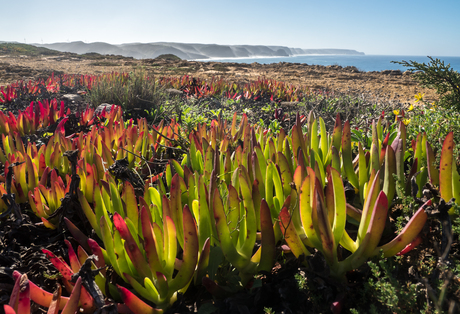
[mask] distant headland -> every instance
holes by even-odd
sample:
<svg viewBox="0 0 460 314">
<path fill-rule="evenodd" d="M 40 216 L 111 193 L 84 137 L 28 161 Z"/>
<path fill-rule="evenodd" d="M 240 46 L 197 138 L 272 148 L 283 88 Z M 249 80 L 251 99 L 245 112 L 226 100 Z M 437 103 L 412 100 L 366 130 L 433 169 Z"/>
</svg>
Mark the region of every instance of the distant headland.
<svg viewBox="0 0 460 314">
<path fill-rule="evenodd" d="M 74 42 L 70 42 L 46 44 L 31 44 L 39 47 L 43 47 L 63 52 L 71 52 L 79 54 L 89 53 L 93 52 L 105 55 L 118 55 L 140 59 L 144 59 L 155 58 L 161 55 L 168 54 L 172 54 L 177 56 L 182 59 L 190 60 L 199 59 L 230 58 L 272 57 L 286 57 L 299 55 L 318 54 L 360 55 L 365 53 L 347 49 L 313 49 L 291 48 L 282 46 L 242 45 L 227 45 L 205 44 L 158 42 L 152 43 L 130 43 L 115 45 L 102 42 L 85 43 L 81 41 Z"/>
</svg>

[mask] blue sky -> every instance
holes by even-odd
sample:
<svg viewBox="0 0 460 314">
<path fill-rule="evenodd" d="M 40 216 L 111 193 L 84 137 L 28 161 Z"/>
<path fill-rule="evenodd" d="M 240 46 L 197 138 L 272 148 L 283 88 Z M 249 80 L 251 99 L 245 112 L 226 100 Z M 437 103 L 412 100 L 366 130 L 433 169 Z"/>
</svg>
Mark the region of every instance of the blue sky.
<svg viewBox="0 0 460 314">
<path fill-rule="evenodd" d="M 267 0 L 232 0 L 228 1 L 216 0 L 165 0 L 141 1 L 133 0 L 89 1 L 25 0 L 11 1 L 2 5 L 3 14 L 0 20 L 0 41 L 14 41 L 30 43 L 47 43 L 72 41 L 120 43 L 169 41 L 174 42 L 221 44 L 278 45 L 300 48 L 333 48 L 354 49 L 369 54 L 451 56 L 460 56 L 460 0 L 322 0 L 311 1 Z"/>
</svg>

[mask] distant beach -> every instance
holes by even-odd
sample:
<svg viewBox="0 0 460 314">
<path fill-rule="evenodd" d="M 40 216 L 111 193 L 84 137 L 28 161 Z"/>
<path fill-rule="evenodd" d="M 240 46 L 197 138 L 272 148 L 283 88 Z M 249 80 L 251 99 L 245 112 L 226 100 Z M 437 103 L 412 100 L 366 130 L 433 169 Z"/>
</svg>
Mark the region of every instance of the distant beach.
<svg viewBox="0 0 460 314">
<path fill-rule="evenodd" d="M 338 65 L 343 67 L 350 66 L 355 66 L 358 70 L 367 72 L 372 71 L 395 70 L 405 71 L 407 68 L 398 64 L 391 63 L 391 61 L 409 61 L 409 60 L 428 63 L 430 61 L 428 57 L 424 56 L 381 55 L 296 55 L 298 56 L 286 57 L 261 57 L 243 58 L 211 59 L 199 60 L 201 61 L 224 62 L 247 63 L 249 64 L 255 62 L 262 64 L 267 64 L 283 62 L 296 63 L 302 63 L 312 65 Z M 441 57 L 433 56 L 431 57 L 441 59 L 446 65 L 450 63 L 450 67 L 457 71 L 460 71 L 460 57 Z"/>
</svg>

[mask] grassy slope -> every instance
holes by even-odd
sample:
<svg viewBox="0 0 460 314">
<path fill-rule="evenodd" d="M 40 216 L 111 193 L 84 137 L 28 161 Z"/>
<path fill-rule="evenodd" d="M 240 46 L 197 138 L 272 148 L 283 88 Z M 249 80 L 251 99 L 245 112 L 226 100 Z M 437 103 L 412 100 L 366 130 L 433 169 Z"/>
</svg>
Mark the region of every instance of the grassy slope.
<svg viewBox="0 0 460 314">
<path fill-rule="evenodd" d="M 63 54 L 57 51 L 45 48 L 32 46 L 32 45 L 17 43 L 0 43 L 0 55 L 17 55 L 36 56 L 43 55 L 50 56 Z"/>
<path fill-rule="evenodd" d="M 74 53 L 66 52 L 62 52 L 42 47 L 37 47 L 32 45 L 19 43 L 10 43 L 0 42 L 0 55 L 20 56 L 18 55 L 35 57 L 40 56 L 49 56 L 66 55 L 82 59 L 98 60 L 103 59 L 133 59 L 133 58 L 116 55 L 102 55 L 98 53 L 88 53 L 80 55 Z M 172 54 L 165 54 L 167 55 L 162 55 L 156 58 L 158 59 L 177 60 L 181 60 L 180 58 Z"/>
</svg>

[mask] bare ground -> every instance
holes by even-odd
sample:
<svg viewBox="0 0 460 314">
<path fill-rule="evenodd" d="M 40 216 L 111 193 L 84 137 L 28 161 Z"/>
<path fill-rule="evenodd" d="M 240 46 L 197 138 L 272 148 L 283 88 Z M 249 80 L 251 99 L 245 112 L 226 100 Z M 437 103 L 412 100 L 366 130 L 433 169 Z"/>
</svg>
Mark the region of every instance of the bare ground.
<svg viewBox="0 0 460 314">
<path fill-rule="evenodd" d="M 246 64 L 188 61 L 173 61 L 152 59 L 136 60 L 131 58 L 91 60 L 63 55 L 55 57 L 0 56 L 0 86 L 6 85 L 22 79 L 28 80 L 48 77 L 53 71 L 56 75 L 61 73 L 72 74 L 100 74 L 110 72 L 129 72 L 140 67 L 144 68 L 148 74 L 159 76 L 181 76 L 186 74 L 202 78 L 221 77 L 239 83 L 244 83 L 261 78 L 273 79 L 297 85 L 307 86 L 315 90 L 325 89 L 351 95 L 357 95 L 366 94 L 377 100 L 394 101 L 406 104 L 415 102 L 414 95 L 420 92 L 425 94 L 424 99 L 428 101 L 436 101 L 436 96 L 433 90 L 421 88 L 414 79 L 412 74 L 403 73 L 396 71 L 362 72 L 354 67 L 324 66 L 295 63 L 279 63 L 263 65 L 258 63 Z"/>
</svg>

